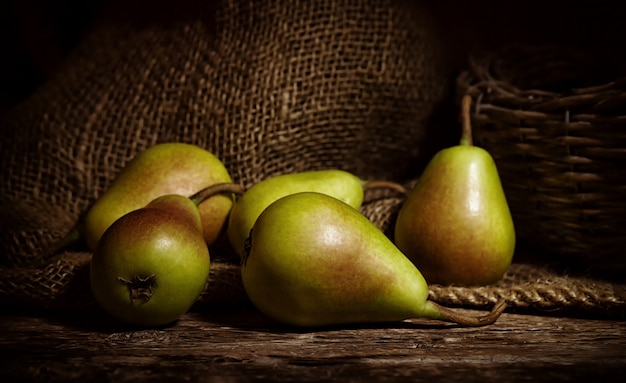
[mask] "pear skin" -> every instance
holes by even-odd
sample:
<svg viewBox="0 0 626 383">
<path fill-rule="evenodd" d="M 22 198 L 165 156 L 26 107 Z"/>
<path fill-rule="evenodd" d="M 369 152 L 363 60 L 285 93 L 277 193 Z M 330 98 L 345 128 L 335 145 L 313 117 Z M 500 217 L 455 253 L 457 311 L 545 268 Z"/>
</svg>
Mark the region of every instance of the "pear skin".
<svg viewBox="0 0 626 383">
<path fill-rule="evenodd" d="M 348 172 L 335 169 L 312 171 L 284 174 L 266 179 L 254 185 L 244 192 L 242 196 L 237 199 L 231 211 L 227 229 L 227 235 L 230 243 L 235 252 L 241 256 L 244 250 L 244 243 L 256 220 L 266 207 L 278 199 L 287 195 L 305 191 L 314 191 L 324 193 L 339 199 L 355 208 L 359 208 L 363 200 L 365 182 L 356 176 Z"/>
<path fill-rule="evenodd" d="M 241 269 L 243 285 L 250 299 L 259 310 L 279 322 L 294 326 L 305 327 L 361 323 L 398 321 L 411 318 L 427 318 L 453 321 L 470 325 L 483 325 L 494 322 L 504 308 L 501 304 L 490 316 L 467 320 L 428 300 L 428 285 L 420 272 L 377 227 L 357 210 L 336 198 L 317 192 L 300 192 L 281 198 L 266 208 L 256 221 L 247 242 Z"/>
<path fill-rule="evenodd" d="M 472 286 L 493 284 L 502 278 L 512 262 L 515 248 L 515 231 L 513 221 L 494 160 L 488 152 L 471 144 L 471 132 L 466 127 L 461 144 L 441 150 L 431 159 L 399 211 L 395 225 L 394 241 L 398 247 L 420 270 L 429 284 L 460 285 Z"/>
<path fill-rule="evenodd" d="M 213 184 L 232 182 L 229 172 L 218 158 L 208 151 L 195 145 L 180 143 L 165 143 L 153 146 L 135 156 L 118 174 L 111 184 L 89 209 L 80 225 L 80 230 L 89 247 L 93 250 L 104 232 L 113 222 L 125 214 L 144 206 L 161 195 L 174 194 L 189 196 Z M 203 225 L 203 235 L 208 245 L 213 244 L 225 228 L 234 200 L 233 195 L 221 194 L 206 200 L 198 206 Z"/>
<path fill-rule="evenodd" d="M 204 289 L 208 280 L 210 268 L 210 258 L 208 248 L 202 234 L 202 222 L 197 207 L 189 198 L 178 195 L 166 195 L 157 198 L 144 207 L 125 214 L 109 226 L 98 243 L 90 264 L 90 281 L 94 296 L 103 310 L 118 320 L 137 325 L 148 326 L 159 326 L 173 322 L 188 310 L 195 302 Z"/>
</svg>

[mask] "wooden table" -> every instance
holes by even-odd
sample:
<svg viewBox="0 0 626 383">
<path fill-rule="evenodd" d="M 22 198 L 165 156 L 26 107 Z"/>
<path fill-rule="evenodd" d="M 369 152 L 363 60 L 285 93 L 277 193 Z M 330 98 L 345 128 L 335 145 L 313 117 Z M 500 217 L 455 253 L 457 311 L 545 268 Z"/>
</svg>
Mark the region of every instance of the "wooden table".
<svg viewBox="0 0 626 383">
<path fill-rule="evenodd" d="M 506 313 L 493 325 L 477 328 L 463 328 L 455 325 L 427 320 L 414 320 L 382 325 L 353 326 L 312 330 L 296 330 L 276 325 L 249 307 L 233 309 L 221 309 L 214 312 L 191 311 L 170 327 L 155 329 L 125 328 L 96 313 L 53 315 L 49 313 L 5 313 L 0 315 L 0 375 L 3 381 L 90 382 L 157 382 L 200 381 L 204 382 L 265 381 L 326 381 L 330 380 L 388 382 L 394 381 L 499 382 L 623 381 L 626 370 L 626 321 L 594 320 Z"/>
</svg>

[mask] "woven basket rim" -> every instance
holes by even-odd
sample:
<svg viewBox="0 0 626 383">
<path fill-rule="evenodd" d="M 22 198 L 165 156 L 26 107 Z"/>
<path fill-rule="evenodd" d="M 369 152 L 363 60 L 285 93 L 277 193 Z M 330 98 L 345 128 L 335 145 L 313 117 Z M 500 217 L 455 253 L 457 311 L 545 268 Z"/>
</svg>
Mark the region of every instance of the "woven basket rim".
<svg viewBox="0 0 626 383">
<path fill-rule="evenodd" d="M 524 87 L 505 78 L 497 67 L 503 59 L 500 52 L 493 51 L 489 52 L 474 52 L 468 56 L 468 68 L 459 75 L 457 81 L 458 95 L 469 94 L 480 101 L 487 95 L 491 98 L 491 103 L 503 105 L 508 105 L 528 110 L 543 111 L 584 108 L 593 105 L 596 110 L 603 113 L 617 106 L 626 105 L 626 72 L 620 73 L 617 77 L 594 83 L 590 85 L 579 86 L 575 84 L 566 90 L 561 89 L 557 90 L 537 86 L 531 87 Z M 546 46 L 511 45 L 502 51 L 509 52 L 517 48 L 526 50 L 535 48 L 541 50 L 545 50 Z M 618 115 L 626 115 L 625 109 Z M 553 50 L 558 48 L 550 46 Z M 621 123 L 621 119 L 615 122 Z"/>
</svg>

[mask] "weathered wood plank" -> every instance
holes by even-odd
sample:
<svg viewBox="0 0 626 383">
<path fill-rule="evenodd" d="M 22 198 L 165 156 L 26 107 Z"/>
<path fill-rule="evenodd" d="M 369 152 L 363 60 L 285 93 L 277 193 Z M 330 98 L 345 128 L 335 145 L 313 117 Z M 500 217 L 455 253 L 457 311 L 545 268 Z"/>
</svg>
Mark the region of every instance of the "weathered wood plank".
<svg viewBox="0 0 626 383">
<path fill-rule="evenodd" d="M 0 327 L 1 371 L 3 377 L 19 378 L 31 381 L 103 381 L 136 382 L 168 381 L 269 380 L 321 381 L 326 379 L 393 381 L 408 377 L 413 381 L 440 379 L 451 382 L 496 381 L 570 381 L 593 377 L 605 381 L 621 381 L 620 376 L 626 372 L 626 322 L 522 315 L 505 313 L 494 325 L 480 328 L 467 328 L 426 320 L 414 320 L 389 324 L 306 330 L 289 329 L 270 322 L 253 310 L 221 311 L 215 313 L 195 312 L 187 314 L 174 325 L 159 329 L 132 329 L 121 327 L 102 316 L 87 314 L 72 316 L 2 315 Z"/>
</svg>

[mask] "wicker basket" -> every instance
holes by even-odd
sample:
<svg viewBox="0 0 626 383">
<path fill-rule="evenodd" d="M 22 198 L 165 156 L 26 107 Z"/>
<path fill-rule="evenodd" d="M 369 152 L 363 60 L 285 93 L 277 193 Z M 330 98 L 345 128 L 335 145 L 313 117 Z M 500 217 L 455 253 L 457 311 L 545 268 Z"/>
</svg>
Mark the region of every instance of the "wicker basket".
<svg viewBox="0 0 626 383">
<path fill-rule="evenodd" d="M 490 151 L 496 161 L 515 222 L 519 241 L 542 251 L 543 257 L 551 262 L 561 262 L 572 268 L 609 275 L 622 275 L 626 269 L 626 82 L 620 61 L 613 57 L 601 57 L 600 53 L 550 46 L 509 46 L 497 52 L 473 55 L 469 62 L 469 68 L 458 77 L 457 95 L 471 95 L 474 100 L 471 115 L 475 143 Z"/>
</svg>

